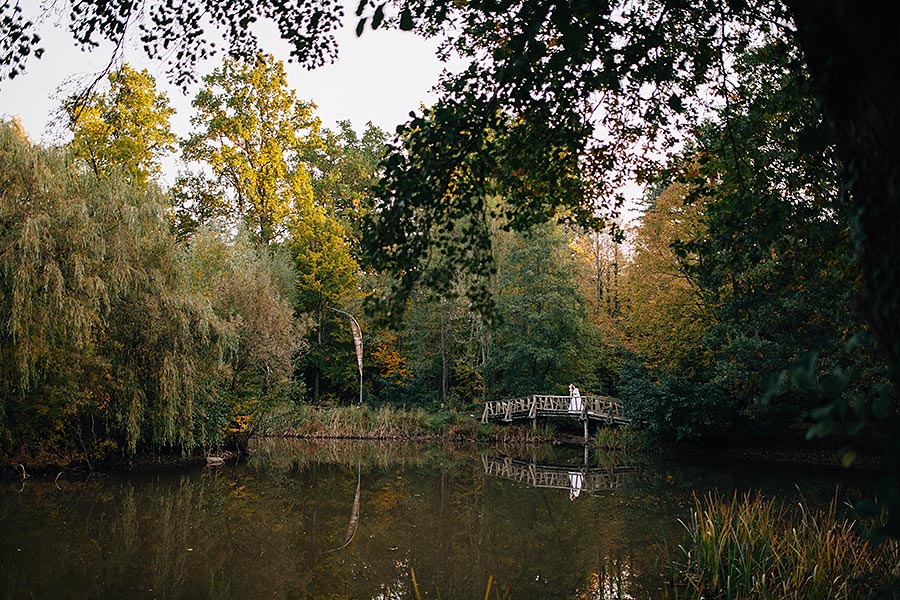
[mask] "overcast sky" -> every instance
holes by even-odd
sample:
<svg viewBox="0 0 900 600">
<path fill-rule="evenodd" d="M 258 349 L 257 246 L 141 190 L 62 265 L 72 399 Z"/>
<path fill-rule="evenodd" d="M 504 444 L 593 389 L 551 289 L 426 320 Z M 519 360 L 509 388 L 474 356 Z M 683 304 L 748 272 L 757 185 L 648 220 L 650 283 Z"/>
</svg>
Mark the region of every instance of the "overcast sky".
<svg viewBox="0 0 900 600">
<path fill-rule="evenodd" d="M 295 64 L 287 64 L 287 45 L 263 26 L 259 31 L 264 51 L 272 53 L 286 62 L 289 85 L 296 90 L 301 99 L 315 102 L 324 125 L 329 127 L 339 120 L 348 118 L 359 131 L 370 121 L 389 132 L 406 120 L 409 112 L 418 109 L 421 103 L 430 104 L 435 99 L 430 92 L 445 65 L 435 57 L 436 41 L 427 41 L 411 33 L 396 31 L 366 31 L 360 39 L 354 35 L 355 16 L 348 17 L 349 26 L 338 32 L 340 55 L 336 63 L 309 71 Z M 45 53 L 42 59 L 29 62 L 25 75 L 10 81 L 0 82 L 0 115 L 19 117 L 31 138 L 48 142 L 54 139 L 54 130 L 48 128 L 51 116 L 59 107 L 60 99 L 73 90 L 72 77 L 83 77 L 101 70 L 109 59 L 110 51 L 102 47 L 89 53 L 78 51 L 65 27 L 65 23 L 49 19 L 42 23 L 40 33 Z M 126 60 L 133 66 L 147 69 L 156 77 L 158 88 L 166 92 L 178 113 L 173 120 L 173 128 L 178 135 L 185 135 L 189 132 L 190 103 L 199 86 L 192 86 L 186 95 L 165 80 L 165 64 L 147 60 L 139 50 L 126 51 Z M 199 77 L 209 73 L 222 59 L 221 55 L 199 66 Z"/>
<path fill-rule="evenodd" d="M 260 38 L 262 49 L 285 61 L 289 85 L 296 90 L 300 99 L 315 102 L 318 108 L 317 113 L 326 127 L 333 127 L 337 120 L 349 119 L 357 131 L 361 131 L 369 120 L 389 133 L 406 120 L 411 110 L 418 110 L 421 104 L 430 105 L 436 99 L 431 90 L 447 66 L 436 58 L 437 40 L 425 40 L 412 33 L 393 30 L 366 31 L 360 39 L 355 36 L 355 16 L 348 10 L 347 25 L 337 33 L 340 55 L 335 63 L 311 71 L 287 62 L 288 48 L 272 27 L 262 26 L 256 30 Z M 49 143 L 65 139 L 67 132 L 51 121 L 63 98 L 74 91 L 73 78 L 84 78 L 101 70 L 109 59 L 112 50 L 102 47 L 87 54 L 76 48 L 62 20 L 44 19 L 40 32 L 45 53 L 43 58 L 29 62 L 25 75 L 0 83 L 0 116 L 18 116 L 32 139 Z M 190 130 L 191 101 L 200 86 L 196 84 L 185 93 L 165 80 L 165 64 L 147 60 L 139 49 L 126 50 L 126 60 L 134 67 L 147 69 L 156 77 L 158 88 L 166 93 L 177 113 L 171 121 L 176 135 L 186 136 Z M 625 210 L 625 222 L 635 218 L 634 200 L 640 196 L 641 189 L 632 183 L 622 190 L 629 200 Z M 174 156 L 164 161 L 164 181 L 173 182 L 178 163 Z M 222 55 L 199 65 L 198 80 L 221 63 Z M 448 65 L 453 70 L 461 70 L 461 62 Z M 36 10 L 32 4 L 25 9 Z"/>
</svg>

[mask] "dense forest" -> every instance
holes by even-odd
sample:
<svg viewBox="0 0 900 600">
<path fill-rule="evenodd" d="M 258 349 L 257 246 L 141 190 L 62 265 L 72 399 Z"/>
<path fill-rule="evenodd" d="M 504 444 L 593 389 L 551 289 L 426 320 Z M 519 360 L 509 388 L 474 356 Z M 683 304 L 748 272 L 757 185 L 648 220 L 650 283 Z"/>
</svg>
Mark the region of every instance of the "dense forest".
<svg viewBox="0 0 900 600">
<path fill-rule="evenodd" d="M 106 454 L 208 448 L 272 412 L 353 402 L 358 384 L 348 313 L 362 321 L 366 346 L 362 396 L 368 404 L 462 410 L 504 395 L 561 391 L 569 384 L 622 399 L 633 418 L 661 440 L 828 437 L 850 465 L 860 449 L 883 452 L 895 478 L 899 448 L 895 394 L 900 362 L 896 158 L 897 45 L 881 7 L 842 2 L 610 3 L 533 1 L 454 3 L 409 0 L 359 3 L 357 33 L 386 26 L 444 38 L 440 53 L 460 56 L 469 67 L 441 78 L 438 101 L 389 134 L 374 128 L 322 127 L 312 104 L 286 85 L 284 66 L 244 33 L 257 14 L 245 6 L 211 11 L 212 26 L 223 33 L 229 56 L 203 80 L 193 103 L 190 134 L 180 140 L 170 129 L 172 110 L 148 73 L 122 65 L 102 84 L 63 102 L 72 141 L 52 147 L 33 143 L 14 121 L 3 124 L 0 178 L 2 210 L 2 452 L 21 459 L 100 458 Z M 204 2 L 128 4 L 119 12 L 92 1 L 67 16 L 78 43 L 120 42 L 135 27 L 149 57 L 169 56 L 170 78 L 184 86 L 196 78 L 196 63 L 215 54 L 196 15 Z M 292 7 L 260 2 L 250 8 L 276 21 L 295 58 L 312 67 L 332 59 L 343 8 L 327 2 Z M 18 6 L 3 6 L 2 78 L 14 77 L 40 53 L 40 40 Z M 646 190 L 638 222 L 622 223 L 620 188 L 635 180 Z M 162 178 L 162 162 L 180 164 L 178 178 Z"/>
<path fill-rule="evenodd" d="M 359 239 L 373 205 L 372 191 L 387 136 L 372 125 L 360 135 L 344 122 L 334 131 L 322 128 L 312 106 L 287 87 L 282 63 L 262 54 L 253 64 L 229 60 L 208 76 L 194 102 L 193 133 L 179 141 L 170 129 L 171 110 L 149 74 L 126 66 L 110 75 L 107 86 L 82 104 L 66 104 L 73 140 L 58 148 L 35 145 L 15 121 L 3 124 L 4 288 L 3 453 L 32 459 L 99 458 L 115 451 L 210 448 L 277 405 L 350 403 L 356 399 L 357 378 L 349 325 L 341 310 L 363 319 L 367 347 L 364 397 L 367 403 L 457 407 L 525 390 L 558 390 L 574 379 L 596 390 L 612 381 L 596 321 L 588 311 L 587 298 L 602 288 L 584 285 L 580 276 L 592 260 L 589 245 L 600 238 L 547 225 L 523 235 L 496 230 L 499 270 L 490 287 L 498 299 L 496 317 L 490 321 L 460 300 L 440 298 L 424 289 L 413 296 L 404 322 L 390 328 L 364 318 L 364 300 L 388 289 L 390 277 L 369 267 Z M 168 186 L 161 178 L 161 161 L 177 151 L 184 167 Z"/>
<path fill-rule="evenodd" d="M 803 72 L 793 69 L 794 49 L 774 39 L 739 56 L 736 100 L 702 123 L 680 151 L 652 174 L 637 222 L 599 233 L 562 218 L 516 230 L 509 225 L 507 198 L 494 193 L 483 198 L 486 220 L 464 217 L 444 224 L 446 239 L 485 226 L 492 263 L 482 273 L 460 273 L 453 253 L 438 245 L 423 255 L 417 268 L 427 275 L 406 295 L 400 318 L 382 319 L 377 301 L 396 292 L 397 276 L 374 265 L 365 239 L 379 226 L 378 184 L 389 142 L 386 133 L 371 125 L 360 134 L 344 121 L 334 131 L 322 127 L 312 104 L 287 87 L 283 64 L 266 54 L 249 63 L 230 58 L 206 77 L 193 102 L 192 133 L 180 140 L 170 131 L 171 108 L 148 73 L 123 66 L 86 100 L 65 103 L 72 141 L 52 148 L 34 144 L 16 122 L 4 123 L 2 140 L 3 264 L 3 450 L 7 456 L 97 458 L 115 452 L 210 448 L 274 409 L 354 403 L 358 384 L 348 312 L 362 320 L 366 347 L 363 396 L 367 404 L 464 410 L 487 400 L 531 393 L 561 393 L 570 382 L 592 392 L 620 396 L 631 415 L 661 439 L 680 441 L 738 435 L 802 437 L 811 423 L 809 414 L 837 390 L 875 409 L 888 376 L 855 303 L 860 284 L 851 241 L 849 209 L 836 158 Z M 173 183 L 164 181 L 160 164 L 176 158 L 181 167 Z M 820 384 L 810 373 L 814 363 L 834 373 Z"/>
</svg>

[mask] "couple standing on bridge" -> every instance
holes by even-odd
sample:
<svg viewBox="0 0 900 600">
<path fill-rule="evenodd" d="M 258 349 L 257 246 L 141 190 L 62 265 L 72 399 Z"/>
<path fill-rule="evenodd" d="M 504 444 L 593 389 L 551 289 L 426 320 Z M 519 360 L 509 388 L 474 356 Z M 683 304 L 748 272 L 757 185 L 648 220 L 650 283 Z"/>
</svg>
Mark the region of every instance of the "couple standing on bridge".
<svg viewBox="0 0 900 600">
<path fill-rule="evenodd" d="M 582 411 L 583 407 L 580 391 L 574 384 L 570 384 L 568 389 L 570 398 L 568 410 L 571 412 L 576 412 L 580 413 Z"/>
<path fill-rule="evenodd" d="M 568 473 L 570 482 L 570 490 L 569 497 L 572 502 L 579 497 L 583 485 L 584 475 L 581 471 L 573 471 Z M 568 409 L 570 413 L 581 413 L 583 408 L 582 400 L 579 388 L 572 384 L 568 387 L 570 399 Z"/>
</svg>

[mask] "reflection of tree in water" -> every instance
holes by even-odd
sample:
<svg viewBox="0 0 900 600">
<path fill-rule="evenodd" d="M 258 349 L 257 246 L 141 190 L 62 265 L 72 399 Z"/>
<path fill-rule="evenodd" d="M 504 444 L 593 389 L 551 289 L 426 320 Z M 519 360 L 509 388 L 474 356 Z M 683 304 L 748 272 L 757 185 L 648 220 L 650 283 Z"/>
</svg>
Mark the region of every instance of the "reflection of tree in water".
<svg viewBox="0 0 900 600">
<path fill-rule="evenodd" d="M 511 583 L 514 597 L 603 598 L 619 593 L 644 598 L 656 589 L 656 544 L 663 526 L 678 540 L 676 516 L 686 515 L 692 489 L 704 490 L 728 480 L 723 475 L 674 465 L 649 466 L 622 479 L 620 486 L 591 495 L 584 487 L 576 502 L 570 501 L 568 490 L 537 488 L 486 474 L 478 454 L 416 446 L 391 450 L 375 447 L 332 445 L 319 454 L 308 446 L 271 446 L 269 457 L 258 451 L 250 464 L 230 464 L 217 470 L 164 472 L 90 479 L 88 483 L 60 481 L 61 491 L 49 480 L 31 480 L 20 495 L 17 485 L 0 491 L 0 516 L 4 525 L 0 543 L 0 596 L 210 598 L 263 597 L 320 598 L 334 595 L 359 598 L 412 598 L 408 570 L 414 567 L 422 593 L 455 599 L 482 598 L 489 575 L 500 585 Z M 539 450 L 515 460 L 559 462 L 566 473 L 583 467 L 581 458 Z M 589 470 L 613 468 L 621 456 L 591 459 Z M 350 543 L 337 552 L 324 553 L 345 543 L 354 513 L 357 530 Z M 279 456 L 279 452 L 302 452 L 304 456 Z M 726 476 L 745 476 L 732 466 Z"/>
</svg>

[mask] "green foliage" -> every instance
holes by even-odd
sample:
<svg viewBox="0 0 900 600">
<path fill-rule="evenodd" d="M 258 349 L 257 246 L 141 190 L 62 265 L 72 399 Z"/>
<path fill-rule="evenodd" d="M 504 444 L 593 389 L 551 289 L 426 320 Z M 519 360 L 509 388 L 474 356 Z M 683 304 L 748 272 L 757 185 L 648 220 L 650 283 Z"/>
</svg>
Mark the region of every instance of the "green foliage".
<svg viewBox="0 0 900 600">
<path fill-rule="evenodd" d="M 224 5 L 206 0 L 190 0 L 174 3 L 164 0 L 141 1 L 125 0 L 114 6 L 94 0 L 90 0 L 77 7 L 69 7 L 60 14 L 77 44 L 86 49 L 107 45 L 118 49 L 133 45 L 142 49 L 147 57 L 166 60 L 169 77 L 183 87 L 195 81 L 198 62 L 217 54 L 220 44 L 211 42 L 207 36 L 211 28 L 224 37 L 224 46 L 229 56 L 251 61 L 259 52 L 258 38 L 251 25 L 260 20 L 268 20 L 276 24 L 280 35 L 288 42 L 292 58 L 310 67 L 317 67 L 335 59 L 338 50 L 332 32 L 340 26 L 344 14 L 342 4 L 328 2 L 290 3 L 279 0 L 260 0 L 247 4 Z M 18 4 L 6 3 L 0 5 L 0 21 L 3 34 L 0 48 L 0 80 L 15 77 L 24 71 L 31 57 L 40 58 L 43 54 L 40 36 L 35 33 L 35 23 L 25 19 Z"/>
<path fill-rule="evenodd" d="M 601 427 L 595 434 L 592 441 L 595 447 L 602 450 L 607 450 L 627 452 L 637 452 L 649 450 L 651 443 L 651 439 L 646 431 L 628 427 L 608 427 Z"/>
<path fill-rule="evenodd" d="M 756 434 L 797 435 L 822 395 L 794 387 L 781 394 L 760 395 L 760 381 L 794 361 L 804 350 L 815 349 L 826 365 L 860 373 L 854 381 L 855 390 L 864 396 L 885 378 L 884 368 L 872 352 L 845 356 L 841 347 L 864 323 L 854 301 L 859 287 L 850 239 L 848 209 L 837 162 L 811 94 L 809 79 L 797 66 L 796 50 L 774 39 L 738 57 L 735 99 L 720 110 L 719 118 L 700 127 L 693 145 L 673 167 L 663 191 L 652 201 L 636 234 L 634 259 L 626 268 L 624 327 L 627 345 L 638 353 L 649 369 L 623 371 L 623 396 L 636 397 L 635 410 L 657 430 L 675 438 L 741 429 Z"/>
<path fill-rule="evenodd" d="M 488 332 L 479 316 L 471 311 L 466 302 L 458 297 L 445 299 L 433 298 L 423 291 L 414 294 L 399 331 L 401 351 L 407 358 L 405 364 L 408 374 L 407 384 L 402 392 L 403 402 L 414 405 L 460 406 L 483 398 L 483 364 L 488 342 Z"/>
<path fill-rule="evenodd" d="M 269 396 L 277 396 L 282 388 L 288 386 L 294 370 L 294 363 L 300 351 L 309 348 L 304 339 L 308 324 L 305 319 L 295 319 L 290 282 L 279 281 L 275 275 L 280 270 L 292 271 L 290 264 L 278 265 L 289 260 L 286 256 L 261 251 L 245 235 L 230 239 L 225 233 L 201 229 L 192 238 L 186 264 L 192 289 L 209 298 L 216 314 L 228 328 L 233 337 L 233 342 L 225 358 L 229 369 L 226 375 L 230 381 L 225 388 L 235 406 L 236 414 L 255 414 L 257 403 Z"/>
<path fill-rule="evenodd" d="M 630 152 L 634 147 L 673 141 L 672 132 L 706 107 L 693 100 L 697 89 L 727 94 L 719 82 L 730 74 L 722 54 L 739 53 L 770 26 L 786 23 L 787 15 L 781 4 L 747 3 L 724 11 L 714 3 L 551 2 L 532 0 L 492 3 L 438 3 L 427 0 L 409 0 L 401 5 L 402 23 L 428 34 L 446 36 L 446 46 L 470 61 L 468 68 L 442 79 L 440 100 L 421 116 L 415 116 L 399 130 L 399 143 L 390 148 L 378 196 L 380 201 L 366 244 L 376 265 L 402 275 L 389 309 L 402 310 L 405 298 L 419 280 L 442 291 L 448 289 L 445 274 L 413 268 L 420 260 L 438 250 L 449 255 L 459 272 L 485 275 L 491 268 L 490 239 L 483 225 L 486 195 L 493 193 L 506 198 L 502 212 L 510 227 L 520 231 L 557 218 L 595 228 L 617 208 L 617 190 L 626 177 L 647 174 L 646 153 Z M 472 288 L 472 300 L 486 307 L 486 288 Z"/>
<path fill-rule="evenodd" d="M 823 373 L 818 351 L 807 352 L 787 368 L 773 373 L 764 381 L 762 393 L 766 399 L 778 398 L 792 391 L 817 399 L 820 405 L 811 414 L 814 424 L 807 432 L 807 439 L 836 439 L 841 441 L 840 452 L 843 465 L 847 467 L 854 463 L 859 452 L 878 452 L 887 458 L 887 463 L 891 470 L 876 486 L 873 497 L 861 501 L 856 507 L 863 516 L 871 517 L 881 510 L 885 512 L 885 519 L 873 533 L 873 540 L 880 540 L 887 536 L 900 538 L 900 485 L 892 463 L 900 451 L 895 433 L 900 417 L 894 399 L 892 389 L 871 337 L 864 331 L 859 331 L 847 344 L 842 362 L 851 365 L 846 372 L 839 366 Z"/>
<path fill-rule="evenodd" d="M 267 244 L 284 235 L 289 215 L 294 211 L 307 211 L 312 204 L 312 190 L 306 157 L 318 147 L 319 119 L 313 116 L 314 105 L 299 101 L 294 91 L 288 89 L 283 63 L 261 53 L 251 62 L 228 59 L 204 79 L 204 86 L 192 102 L 196 112 L 191 120 L 196 131 L 184 142 L 184 157 L 190 161 L 200 161 L 209 165 L 222 187 L 221 194 L 228 199 L 232 214 L 240 216 L 249 230 L 255 233 L 261 243 Z M 194 203 L 204 201 L 206 195 L 192 198 Z"/>
<path fill-rule="evenodd" d="M 119 168 L 99 176 L 74 150 L 36 148 L 17 127 L 5 123 L 0 130 L 0 210 L 4 226 L 0 287 L 0 317 L 2 321 L 2 409 L 0 413 L 0 450 L 19 453 L 25 459 L 64 461 L 78 457 L 89 462 L 111 452 L 179 448 L 185 452 L 219 443 L 230 429 L 246 427 L 266 401 L 287 395 L 295 357 L 302 346 L 304 323 L 295 319 L 292 301 L 294 278 L 290 260 L 258 249 L 244 238 L 202 229 L 194 233 L 189 246 L 177 245 L 167 214 L 168 200 L 151 184 Z"/>
<path fill-rule="evenodd" d="M 491 350 L 485 365 L 485 378 L 491 393 L 503 397 L 564 390 L 569 383 L 576 382 L 583 390 L 598 390 L 596 374 L 602 367 L 603 357 L 599 353 L 599 337 L 586 314 L 583 297 L 574 276 L 576 270 L 566 238 L 558 226 L 545 225 L 536 227 L 526 234 L 506 234 L 498 245 L 498 272 L 494 286 L 496 304 L 491 332 Z"/>
<path fill-rule="evenodd" d="M 386 149 L 387 134 L 379 128 L 369 123 L 361 135 L 354 130 L 349 121 L 339 121 L 335 131 L 325 129 L 321 130 L 322 148 L 310 158 L 313 191 L 318 205 L 327 208 L 336 219 L 346 228 L 354 257 L 358 261 L 364 258 L 359 248 L 363 219 L 372 211 L 373 197 L 372 190 L 378 180 L 380 162 Z"/>
<path fill-rule="evenodd" d="M 120 169 L 137 184 L 145 184 L 160 173 L 159 159 L 167 153 L 174 151 L 176 139 L 170 128 L 170 118 L 175 112 L 164 95 L 156 92 L 154 79 L 147 70 L 137 71 L 126 64 L 108 75 L 110 89 L 103 93 L 94 92 L 86 97 L 69 97 L 64 106 L 74 137 L 71 148 L 74 155 L 85 160 L 98 177 L 108 176 L 112 170 Z"/>
<path fill-rule="evenodd" d="M 702 499 L 697 498 L 689 521 L 685 523 L 686 539 L 673 559 L 675 579 L 699 596 L 730 599 L 769 598 L 825 599 L 873 597 L 900 576 L 900 547 L 895 541 L 878 546 L 870 545 L 857 522 L 840 515 L 834 501 L 826 512 L 813 510 L 802 505 L 794 507 L 759 498 L 710 496 Z"/>
<path fill-rule="evenodd" d="M 715 310 L 719 305 L 692 275 L 701 257 L 677 251 L 684 244 L 703 234 L 705 206 L 703 198 L 687 204 L 688 188 L 682 184 L 673 184 L 663 189 L 649 204 L 634 235 L 631 259 L 624 266 L 620 292 L 624 306 L 620 321 L 625 345 L 640 356 L 650 366 L 684 374 L 694 374 L 703 367 L 702 346 L 704 335 L 715 320 Z"/>
<path fill-rule="evenodd" d="M 0 190 L 4 228 L 2 261 L 3 379 L 5 451 L 12 435 L 20 448 L 55 447 L 61 453 L 99 445 L 108 436 L 133 452 L 139 444 L 155 447 L 173 445 L 188 449 L 217 438 L 215 401 L 210 393 L 228 337 L 207 299 L 188 290 L 165 214 L 165 200 L 151 187 L 114 176 L 100 178 L 64 149 L 45 150 L 32 145 L 14 128 L 5 124 L 0 131 L 0 161 L 3 181 Z"/>
<path fill-rule="evenodd" d="M 309 330 L 311 350 L 305 363 L 312 385 L 314 398 L 318 399 L 321 392 L 321 378 L 324 372 L 332 387 L 338 394 L 355 398 L 356 394 L 345 394 L 357 388 L 356 362 L 353 358 L 353 343 L 345 317 L 332 309 L 347 306 L 358 294 L 359 267 L 352 255 L 345 227 L 324 209 L 318 206 L 311 206 L 307 210 L 292 216 L 289 227 L 290 237 L 286 246 L 293 259 L 296 273 L 295 292 L 297 311 L 310 313 L 315 318 L 315 327 Z M 354 311 L 361 317 L 361 311 Z"/>
<path fill-rule="evenodd" d="M 297 285 L 297 300 L 301 306 L 310 311 L 341 304 L 356 286 L 359 268 L 350 251 L 344 226 L 320 207 L 311 207 L 292 218 L 289 226 L 290 238 L 287 245 L 295 262 L 298 273 Z"/>
<path fill-rule="evenodd" d="M 663 370 L 652 370 L 632 358 L 622 361 L 619 374 L 619 395 L 627 415 L 649 431 L 654 438 L 671 441 L 692 440 L 729 431 L 735 426 L 737 412 L 734 403 L 715 383 L 694 382 Z"/>
<path fill-rule="evenodd" d="M 498 274 L 487 281 L 470 284 L 488 286 L 496 301 L 489 319 L 480 314 L 465 298 L 470 280 L 456 282 L 451 297 L 435 297 L 422 288 L 417 288 L 411 295 L 398 332 L 407 384 L 401 396 L 406 403 L 414 405 L 436 404 L 461 407 L 477 400 L 526 394 L 561 391 L 574 381 L 584 389 L 599 392 L 607 381 L 608 361 L 596 325 L 586 314 L 581 284 L 578 280 L 573 237 L 559 226 L 545 224 L 525 234 L 498 231 L 494 233 Z M 441 268 L 447 257 L 440 255 L 430 258 L 429 265 Z"/>
</svg>

